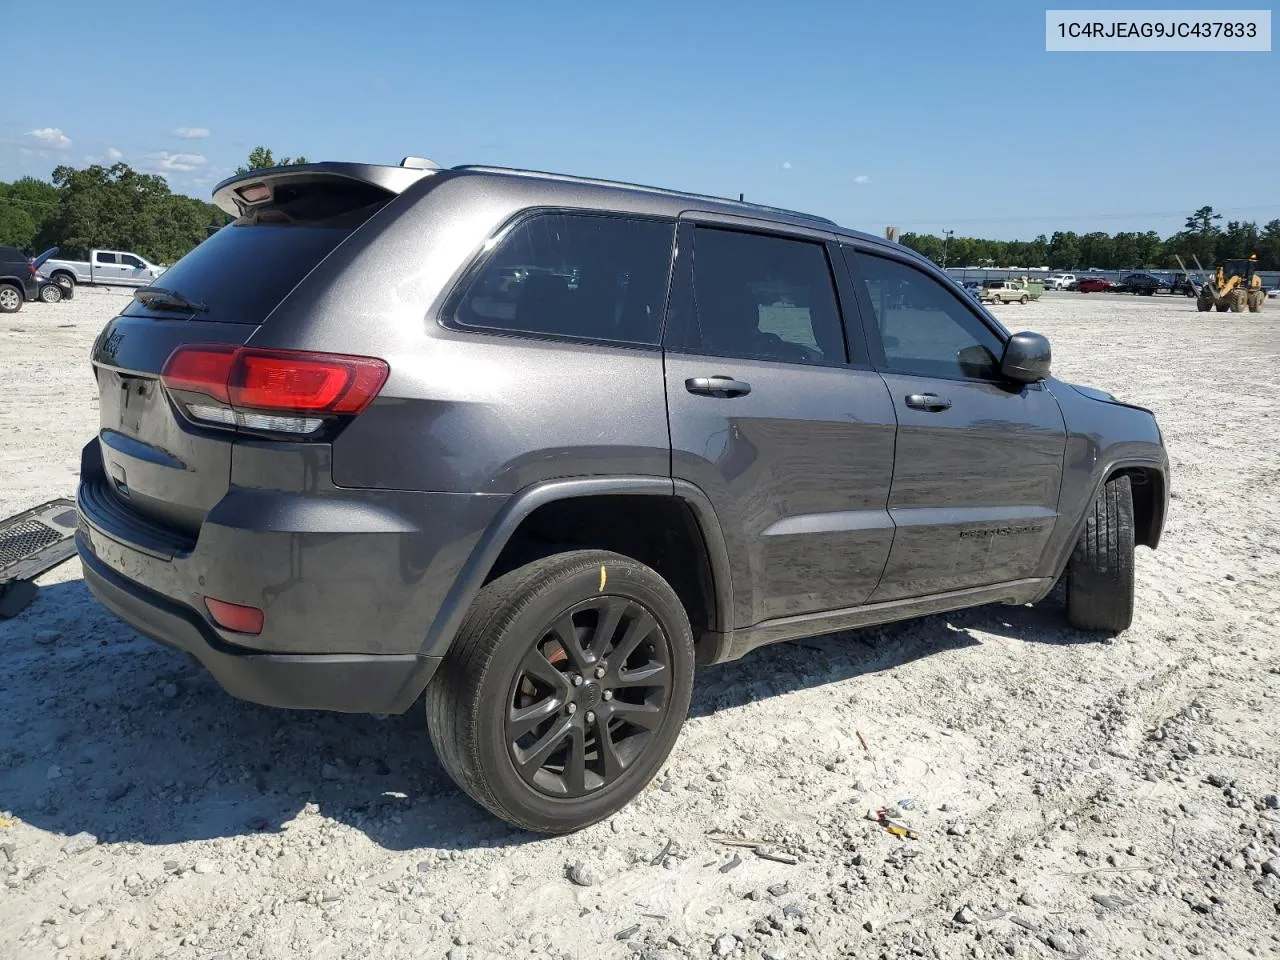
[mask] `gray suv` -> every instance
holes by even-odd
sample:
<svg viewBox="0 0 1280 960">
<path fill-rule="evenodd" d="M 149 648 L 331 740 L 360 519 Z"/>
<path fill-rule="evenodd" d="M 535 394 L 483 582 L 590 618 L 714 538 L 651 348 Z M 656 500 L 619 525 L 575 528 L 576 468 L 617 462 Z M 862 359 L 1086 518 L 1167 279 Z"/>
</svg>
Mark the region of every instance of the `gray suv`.
<svg viewBox="0 0 1280 960">
<path fill-rule="evenodd" d="M 983 604 L 1036 602 L 1066 575 L 1068 618 L 1079 628 L 1119 632 L 1132 620 L 1135 544 L 1156 547 L 1168 504 L 1167 458 L 1151 412 L 1049 377 L 1049 343 L 1033 333 L 1011 334 L 933 264 L 899 246 L 802 214 L 671 191 L 533 172 L 414 163 L 394 167 L 329 162 L 256 171 L 219 184 L 214 199 L 235 218 L 133 299 L 101 332 L 91 356 L 100 394 L 101 432 L 83 448 L 77 541 L 87 583 L 104 605 L 145 634 L 192 654 L 234 697 L 284 707 L 396 714 L 426 695 L 429 730 L 442 763 L 465 791 L 498 816 L 533 831 L 569 832 L 616 812 L 657 774 L 687 714 L 695 665 L 730 661 L 763 644 Z"/>
</svg>

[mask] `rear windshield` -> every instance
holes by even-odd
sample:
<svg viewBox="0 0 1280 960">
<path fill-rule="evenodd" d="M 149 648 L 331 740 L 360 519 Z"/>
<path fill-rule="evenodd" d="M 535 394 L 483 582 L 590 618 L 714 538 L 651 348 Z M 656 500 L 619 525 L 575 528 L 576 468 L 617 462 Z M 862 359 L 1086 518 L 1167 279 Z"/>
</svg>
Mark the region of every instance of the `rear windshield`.
<svg viewBox="0 0 1280 960">
<path fill-rule="evenodd" d="M 259 324 L 314 267 L 394 196 L 376 187 L 347 181 L 325 184 L 276 185 L 274 199 L 215 232 L 151 283 L 207 307 L 207 312 L 196 313 L 192 319 Z M 124 312 L 129 315 L 152 316 L 157 312 L 135 301 Z"/>
</svg>

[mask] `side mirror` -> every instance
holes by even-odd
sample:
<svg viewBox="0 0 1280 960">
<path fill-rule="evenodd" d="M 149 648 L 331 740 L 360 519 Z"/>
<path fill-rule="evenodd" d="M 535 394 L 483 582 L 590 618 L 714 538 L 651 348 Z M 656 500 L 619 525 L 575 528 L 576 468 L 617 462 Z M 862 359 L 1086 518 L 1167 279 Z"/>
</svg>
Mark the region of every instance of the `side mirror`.
<svg viewBox="0 0 1280 960">
<path fill-rule="evenodd" d="M 1000 364 L 1000 371 L 1006 377 L 1019 383 L 1033 383 L 1044 379 L 1050 375 L 1051 349 L 1049 342 L 1044 336 L 1030 332 L 1019 332 L 1011 336 L 1005 347 Z"/>
</svg>

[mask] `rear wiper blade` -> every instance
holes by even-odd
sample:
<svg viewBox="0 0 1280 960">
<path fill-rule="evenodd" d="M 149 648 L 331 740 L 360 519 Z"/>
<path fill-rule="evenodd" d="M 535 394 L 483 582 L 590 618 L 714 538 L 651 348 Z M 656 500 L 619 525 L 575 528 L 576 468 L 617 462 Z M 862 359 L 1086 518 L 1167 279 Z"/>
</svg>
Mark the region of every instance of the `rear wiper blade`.
<svg viewBox="0 0 1280 960">
<path fill-rule="evenodd" d="M 154 309 L 166 309 L 183 310 L 197 312 L 208 312 L 208 307 L 205 303 L 191 301 L 179 292 L 155 286 L 143 286 L 134 291 L 133 297 L 145 306 Z"/>
</svg>

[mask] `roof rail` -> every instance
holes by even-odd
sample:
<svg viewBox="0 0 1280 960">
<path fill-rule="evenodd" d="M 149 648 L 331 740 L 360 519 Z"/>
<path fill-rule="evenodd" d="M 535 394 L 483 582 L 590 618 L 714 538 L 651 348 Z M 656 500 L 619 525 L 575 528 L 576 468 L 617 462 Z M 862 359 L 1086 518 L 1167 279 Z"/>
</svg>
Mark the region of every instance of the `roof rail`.
<svg viewBox="0 0 1280 960">
<path fill-rule="evenodd" d="M 513 175 L 561 180 L 589 185 L 618 187 L 670 197 L 709 202 L 741 208 L 752 211 L 765 212 L 836 227 L 840 225 L 831 219 L 794 210 L 729 198 L 694 193 L 621 181 L 586 177 L 542 171 L 488 165 L 464 164 L 452 168 L 452 170 Z"/>
</svg>

